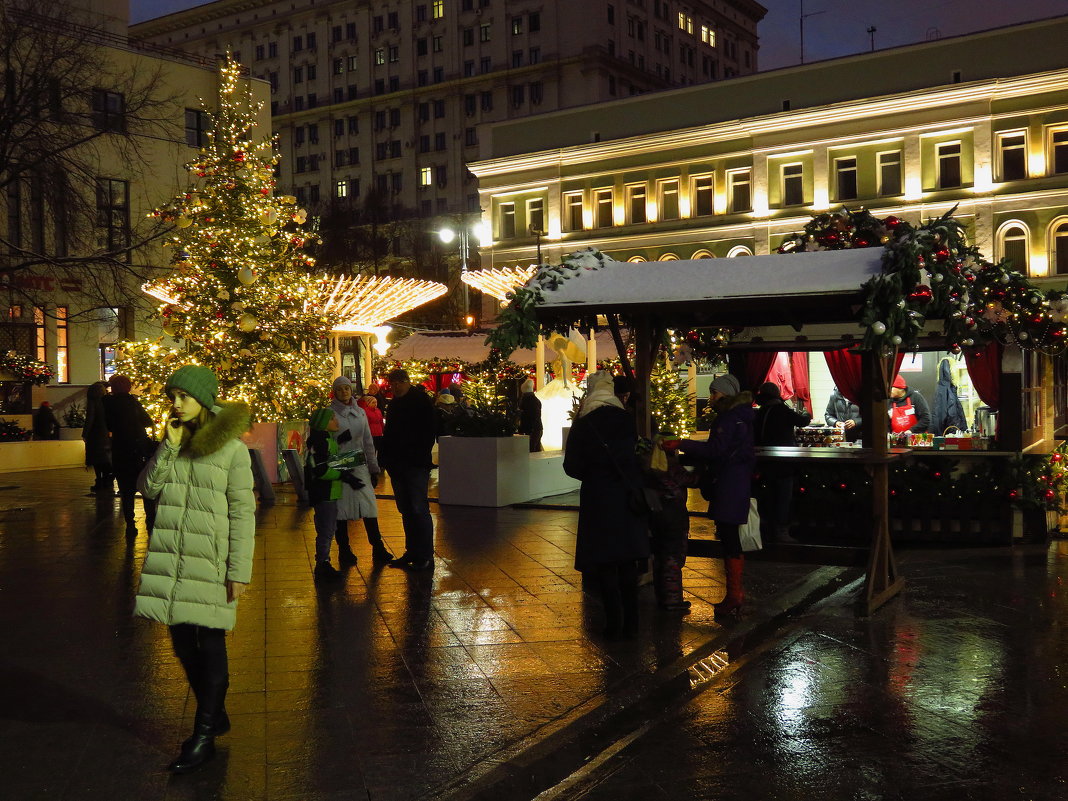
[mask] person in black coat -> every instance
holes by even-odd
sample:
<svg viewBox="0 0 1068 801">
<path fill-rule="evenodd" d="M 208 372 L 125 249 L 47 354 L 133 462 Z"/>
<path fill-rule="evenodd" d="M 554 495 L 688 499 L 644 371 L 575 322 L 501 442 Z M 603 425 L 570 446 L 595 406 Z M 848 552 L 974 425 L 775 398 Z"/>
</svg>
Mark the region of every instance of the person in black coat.
<svg viewBox="0 0 1068 801">
<path fill-rule="evenodd" d="M 759 480 L 756 485 L 756 494 L 761 520 L 761 536 L 764 541 L 793 541 L 789 534 L 789 527 L 795 480 L 795 472 L 793 466 L 783 460 L 771 461 L 765 460 L 758 468 Z M 766 382 L 756 392 L 756 401 L 759 406 L 754 423 L 754 441 L 756 446 L 796 446 L 796 428 L 808 425 L 812 419 L 812 415 L 806 411 L 793 409 L 785 403 L 781 396 L 779 386 L 772 382 Z"/>
<path fill-rule="evenodd" d="M 542 403 L 535 393 L 534 381 L 528 378 L 522 385 L 519 406 L 519 424 L 517 429 L 519 434 L 525 434 L 529 436 L 529 452 L 542 452 L 541 439 L 543 434 L 542 411 Z"/>
<path fill-rule="evenodd" d="M 577 570 L 597 578 L 606 621 L 605 634 L 610 638 L 636 636 L 638 624 L 638 560 L 647 559 L 650 553 L 647 520 L 632 508 L 628 495 L 641 492 L 643 481 L 642 467 L 636 451 L 638 440 L 633 419 L 613 392 L 612 376 L 600 370 L 587 377 L 587 392 L 567 440 L 563 466 L 565 473 L 581 482 L 575 565 Z"/>
<path fill-rule="evenodd" d="M 836 426 L 842 423 L 844 436 L 847 442 L 853 442 L 861 437 L 861 425 L 862 419 L 859 406 L 850 401 L 835 387 L 832 392 L 827 404 L 824 415 L 825 421 L 828 426 Z"/>
<path fill-rule="evenodd" d="M 390 567 L 412 570 L 428 570 L 433 568 L 434 541 L 433 520 L 430 513 L 428 495 L 430 471 L 433 466 L 431 454 L 437 431 L 437 419 L 433 402 L 423 387 L 413 385 L 407 372 L 397 368 L 387 375 L 393 396 L 386 419 L 379 463 L 389 474 L 398 510 L 401 514 L 405 538 L 405 553 L 389 563 Z"/>
<path fill-rule="evenodd" d="M 109 433 L 105 416 L 103 401 L 108 385 L 101 380 L 87 387 L 86 396 L 86 415 L 81 437 L 85 443 L 85 465 L 94 469 L 95 480 L 89 492 L 90 495 L 95 495 L 100 499 L 113 498 L 114 478 L 111 461 Z"/>
<path fill-rule="evenodd" d="M 132 383 L 126 376 L 115 374 L 109 380 L 110 393 L 102 398 L 104 416 L 111 439 L 112 466 L 118 486 L 127 536 L 135 536 L 137 532 L 134 514 L 137 479 L 146 462 L 151 456 L 156 444 L 147 431 L 155 424 L 138 399 L 130 393 Z M 151 534 L 155 517 L 155 502 L 147 497 L 142 497 L 145 514 L 147 531 Z"/>
<path fill-rule="evenodd" d="M 55 440 L 59 438 L 59 423 L 48 401 L 43 401 L 33 415 L 32 420 L 33 440 Z"/>
</svg>

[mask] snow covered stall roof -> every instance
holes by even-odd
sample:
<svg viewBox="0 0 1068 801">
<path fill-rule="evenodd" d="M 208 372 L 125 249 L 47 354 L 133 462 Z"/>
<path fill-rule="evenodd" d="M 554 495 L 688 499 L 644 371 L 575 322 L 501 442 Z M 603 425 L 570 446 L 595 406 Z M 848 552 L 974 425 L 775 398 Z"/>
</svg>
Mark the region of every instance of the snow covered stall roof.
<svg viewBox="0 0 1068 801">
<path fill-rule="evenodd" d="M 580 316 L 601 312 L 645 311 L 695 315 L 697 322 L 750 325 L 841 321 L 853 318 L 853 310 L 860 301 L 860 285 L 881 272 L 882 248 L 866 248 L 746 257 L 635 263 L 605 260 L 603 268 L 578 271 L 554 289 L 543 289 L 544 302 L 535 307 L 539 316 L 553 317 Z"/>
</svg>

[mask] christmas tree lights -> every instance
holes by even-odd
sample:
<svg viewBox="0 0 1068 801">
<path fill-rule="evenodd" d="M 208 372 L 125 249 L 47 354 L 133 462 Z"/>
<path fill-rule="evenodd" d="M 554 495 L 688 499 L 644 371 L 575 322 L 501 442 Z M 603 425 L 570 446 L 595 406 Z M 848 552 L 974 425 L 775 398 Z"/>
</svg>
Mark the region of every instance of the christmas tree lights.
<svg viewBox="0 0 1068 801">
<path fill-rule="evenodd" d="M 658 361 L 658 365 L 650 376 L 649 389 L 649 403 L 654 431 L 680 436 L 692 432 L 695 427 L 695 419 L 692 409 L 693 397 L 688 393 L 686 380 L 680 377 L 675 366 Z"/>
<path fill-rule="evenodd" d="M 272 422 L 305 418 L 310 409 L 325 402 L 334 369 L 333 356 L 325 351 L 326 337 L 339 318 L 324 303 L 331 296 L 326 279 L 312 275 L 314 260 L 302 250 L 315 233 L 305 230 L 307 214 L 291 196 L 275 196 L 274 169 L 279 160 L 273 137 L 253 139 L 261 104 L 253 101 L 248 83 L 241 80 L 241 66 L 228 56 L 220 68 L 219 110 L 210 117 L 207 144 L 187 167 L 193 180 L 185 192 L 151 214 L 175 225 L 167 243 L 172 249 L 171 274 L 144 290 L 162 302 L 158 310 L 164 332 L 185 345 L 181 352 L 158 343 L 122 343 L 118 369 L 129 376 L 150 403 L 170 371 L 181 364 L 195 363 L 210 367 L 218 374 L 221 398 L 249 402 L 254 420 Z"/>
</svg>

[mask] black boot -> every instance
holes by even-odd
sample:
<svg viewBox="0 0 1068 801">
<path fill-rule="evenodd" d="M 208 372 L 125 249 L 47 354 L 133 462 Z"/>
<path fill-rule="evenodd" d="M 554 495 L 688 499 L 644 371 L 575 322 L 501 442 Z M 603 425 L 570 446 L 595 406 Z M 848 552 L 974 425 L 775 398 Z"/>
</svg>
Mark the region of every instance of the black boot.
<svg viewBox="0 0 1068 801">
<path fill-rule="evenodd" d="M 169 764 L 168 769 L 171 773 L 181 774 L 188 773 L 198 769 L 215 756 L 214 736 L 215 724 L 215 716 L 207 712 L 198 710 L 194 728 L 193 735 L 183 743 L 180 753 L 176 759 Z"/>
<path fill-rule="evenodd" d="M 394 559 L 394 555 L 385 545 L 382 539 L 378 523 L 377 517 L 372 518 L 364 518 L 363 522 L 367 533 L 368 540 L 372 547 L 372 559 L 375 564 L 386 563 L 390 562 Z"/>
<path fill-rule="evenodd" d="M 351 549 L 349 542 L 348 525 L 348 520 L 338 521 L 335 533 L 335 537 L 338 547 L 338 563 L 342 566 L 352 566 L 358 563 L 357 557 Z"/>
</svg>

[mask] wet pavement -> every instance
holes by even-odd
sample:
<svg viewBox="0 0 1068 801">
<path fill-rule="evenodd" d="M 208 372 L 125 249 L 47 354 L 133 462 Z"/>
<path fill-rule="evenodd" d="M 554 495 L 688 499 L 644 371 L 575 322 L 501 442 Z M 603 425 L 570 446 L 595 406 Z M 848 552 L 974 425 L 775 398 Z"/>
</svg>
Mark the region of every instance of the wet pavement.
<svg viewBox="0 0 1068 801">
<path fill-rule="evenodd" d="M 691 558 L 684 578 L 694 611 L 684 618 L 656 612 L 650 586 L 643 589 L 641 638 L 635 643 L 606 642 L 597 634 L 599 615 L 572 566 L 576 514 L 572 509 L 431 507 L 437 522 L 437 569 L 420 575 L 370 567 L 370 549 L 352 526 L 359 562 L 333 590 L 312 584 L 312 513 L 283 492 L 277 505 L 260 512 L 254 577 L 230 639 L 232 732 L 218 740 L 219 756 L 200 773 L 172 778 L 164 769 L 192 724 L 193 703 L 163 627 L 129 616 L 146 534 L 127 544 L 116 502 L 84 497 L 90 480 L 78 469 L 0 475 L 0 799 L 519 799 L 523 798 L 668 799 L 1068 798 L 1063 725 L 1068 644 L 1062 581 L 1068 571 L 1068 545 L 1007 550 L 911 552 L 901 558 L 907 593 L 868 621 L 853 615 L 853 569 L 754 561 L 748 567 L 749 615 L 725 627 L 714 622 L 710 605 L 723 595 L 719 561 Z M 384 539 L 397 551 L 404 537 L 392 502 L 380 499 Z M 708 536 L 706 520 L 694 520 L 699 536 Z"/>
</svg>

